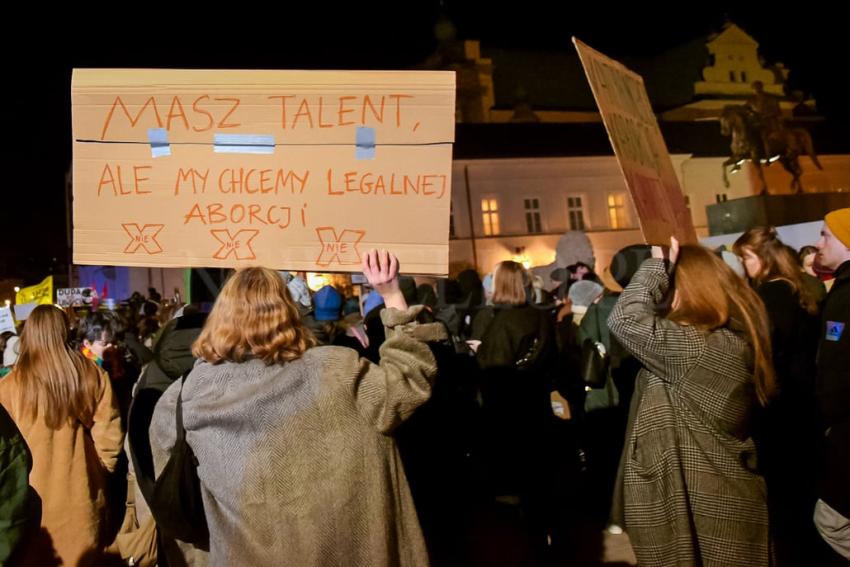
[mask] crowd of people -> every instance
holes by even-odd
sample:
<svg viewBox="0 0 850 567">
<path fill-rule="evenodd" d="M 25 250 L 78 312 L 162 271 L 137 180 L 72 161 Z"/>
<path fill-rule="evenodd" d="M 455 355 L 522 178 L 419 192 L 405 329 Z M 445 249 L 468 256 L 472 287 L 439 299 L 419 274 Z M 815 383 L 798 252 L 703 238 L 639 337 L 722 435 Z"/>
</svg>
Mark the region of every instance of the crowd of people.
<svg viewBox="0 0 850 567">
<path fill-rule="evenodd" d="M 385 565 L 584 564 L 588 533 L 627 534 L 640 566 L 841 565 L 850 561 L 850 304 L 850 208 L 828 213 L 819 242 L 797 251 L 784 244 L 771 226 L 747 230 L 725 255 L 698 245 L 631 246 L 615 254 L 609 269 L 618 289 L 607 289 L 590 264 L 578 263 L 555 271 L 549 289 L 516 262 L 503 261 L 482 279 L 473 269 L 430 285 L 399 274 L 398 260 L 389 252 L 372 250 L 362 259 L 369 292 L 355 297 L 329 285 L 312 292 L 303 276 L 256 267 L 238 270 L 226 281 L 210 311 L 137 293 L 116 309 L 82 313 L 49 305 L 36 306 L 19 332 L 0 337 L 4 357 L 0 383 L 0 565 Z M 507 518 L 522 532 L 522 552 L 515 558 L 487 557 Z"/>
</svg>

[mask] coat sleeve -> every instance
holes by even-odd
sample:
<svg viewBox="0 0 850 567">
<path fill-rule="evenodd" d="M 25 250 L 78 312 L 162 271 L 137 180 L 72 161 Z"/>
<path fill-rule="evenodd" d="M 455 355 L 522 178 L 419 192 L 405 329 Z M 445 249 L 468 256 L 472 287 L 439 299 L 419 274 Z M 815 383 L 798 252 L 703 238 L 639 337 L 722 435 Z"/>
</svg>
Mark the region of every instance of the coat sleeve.
<svg viewBox="0 0 850 567">
<path fill-rule="evenodd" d="M 425 340 L 444 340 L 448 337 L 442 324 L 430 324 L 418 325 L 414 321 L 422 306 L 416 306 L 404 311 L 386 309 L 380 314 L 386 327 L 387 338 L 380 348 L 380 364 L 375 364 L 362 357 L 356 363 L 352 385 L 357 406 L 362 415 L 382 433 L 389 433 L 411 415 L 415 409 L 429 399 L 431 392 L 431 385 L 437 370 L 436 361 Z"/>
<path fill-rule="evenodd" d="M 667 381 L 675 381 L 684 376 L 705 348 L 705 338 L 700 331 L 692 327 L 678 324 L 656 314 L 656 308 L 661 301 L 669 285 L 669 279 L 663 261 L 659 259 L 650 259 L 644 262 L 620 297 L 608 320 L 609 329 L 622 345 L 656 376 Z"/>
<path fill-rule="evenodd" d="M 124 435 L 117 400 L 113 392 L 108 375 L 101 370 L 99 374 L 99 398 L 96 405 L 91 433 L 97 454 L 104 467 L 110 472 L 114 471 L 119 456 L 123 448 Z"/>
<path fill-rule="evenodd" d="M 30 520 L 38 520 L 31 517 L 33 513 L 30 498 L 30 492 L 28 479 L 32 464 L 31 456 L 25 442 L 18 432 L 13 435 L 0 440 L 0 565 L 5 565 L 18 543 L 23 539 Z"/>
</svg>

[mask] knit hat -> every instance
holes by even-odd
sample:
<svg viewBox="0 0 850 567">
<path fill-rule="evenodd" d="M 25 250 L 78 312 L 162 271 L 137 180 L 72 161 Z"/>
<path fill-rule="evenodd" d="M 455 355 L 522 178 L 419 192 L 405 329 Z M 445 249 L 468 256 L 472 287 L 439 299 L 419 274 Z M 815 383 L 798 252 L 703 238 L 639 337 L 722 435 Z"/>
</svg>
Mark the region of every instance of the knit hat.
<svg viewBox="0 0 850 567">
<path fill-rule="evenodd" d="M 562 267 L 559 267 L 552 271 L 549 276 L 551 281 L 561 283 L 569 281 L 569 273 L 567 269 Z"/>
<path fill-rule="evenodd" d="M 351 314 L 356 314 L 360 317 L 360 308 L 358 299 L 356 297 L 352 297 L 344 302 L 343 307 L 343 317 L 347 316 Z"/>
<path fill-rule="evenodd" d="M 577 307 L 581 308 L 576 312 L 580 312 L 582 308 L 587 308 L 603 293 L 604 289 L 601 285 L 589 280 L 582 280 L 574 283 L 569 290 L 568 295 L 573 307 L 573 311 Z"/>
<path fill-rule="evenodd" d="M 336 321 L 340 319 L 342 303 L 342 298 L 335 288 L 327 284 L 317 292 L 314 297 L 315 308 L 314 309 L 315 319 L 318 321 Z"/>
<path fill-rule="evenodd" d="M 829 229 L 838 240 L 842 242 L 846 247 L 850 248 L 850 208 L 843 208 L 831 212 L 826 215 L 824 220 Z"/>
<path fill-rule="evenodd" d="M 634 244 L 626 247 L 618 251 L 611 260 L 610 269 L 610 273 L 620 287 L 626 288 L 638 269 L 645 260 L 651 257 L 651 247 L 643 244 Z"/>
<path fill-rule="evenodd" d="M 383 305 L 384 303 L 383 299 L 379 293 L 373 290 L 369 292 L 365 298 L 364 302 L 363 309 L 364 316 L 369 314 L 373 310 L 378 307 Z"/>
</svg>

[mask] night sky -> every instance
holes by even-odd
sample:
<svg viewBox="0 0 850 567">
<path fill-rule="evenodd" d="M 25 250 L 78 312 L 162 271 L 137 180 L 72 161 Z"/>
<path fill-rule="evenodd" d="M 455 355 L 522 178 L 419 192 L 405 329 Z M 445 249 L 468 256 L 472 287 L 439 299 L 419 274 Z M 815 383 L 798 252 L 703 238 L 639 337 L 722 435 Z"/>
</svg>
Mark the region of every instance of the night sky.
<svg viewBox="0 0 850 567">
<path fill-rule="evenodd" d="M 666 8 L 595 3 L 593 8 L 576 9 L 571 1 L 558 8 L 533 0 L 509 3 L 493 12 L 494 2 L 370 2 L 341 4 L 311 2 L 317 8 L 289 11 L 284 3 L 272 10 L 241 3 L 225 3 L 221 9 L 211 9 L 211 4 L 175 9 L 166 3 L 133 4 L 130 8 L 71 11 L 52 15 L 53 25 L 34 13 L 4 16 L 3 49 L 5 75 L 3 96 L 3 244 L 0 248 L 0 277 L 40 278 L 50 272 L 54 257 L 59 272 L 65 260 L 64 174 L 71 160 L 70 95 L 71 68 L 78 67 L 110 67 L 324 69 L 405 69 L 420 63 L 435 50 L 434 24 L 446 16 L 456 25 L 459 39 L 479 39 L 483 47 L 570 50 L 572 34 L 609 56 L 651 55 L 718 30 L 728 18 L 756 38 L 768 63 L 782 61 L 792 72 L 790 83 L 816 97 L 820 111 L 833 121 L 850 124 L 850 105 L 844 77 L 850 48 L 838 33 L 846 34 L 844 17 L 828 10 L 825 3 L 799 3 L 793 12 L 773 9 L 767 2 L 738 7 L 732 5 L 679 3 Z"/>
</svg>

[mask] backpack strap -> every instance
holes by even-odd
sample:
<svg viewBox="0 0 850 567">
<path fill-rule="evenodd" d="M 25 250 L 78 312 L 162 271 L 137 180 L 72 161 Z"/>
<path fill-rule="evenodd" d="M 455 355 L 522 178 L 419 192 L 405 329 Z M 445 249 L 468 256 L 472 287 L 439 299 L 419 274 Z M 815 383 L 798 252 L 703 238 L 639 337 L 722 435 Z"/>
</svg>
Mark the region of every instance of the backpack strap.
<svg viewBox="0 0 850 567">
<path fill-rule="evenodd" d="M 182 408 L 182 390 L 185 384 L 185 380 L 188 375 L 188 373 L 181 378 L 181 383 L 176 404 L 176 426 L 177 440 L 181 441 L 185 441 L 186 433 L 183 421 Z"/>
</svg>

